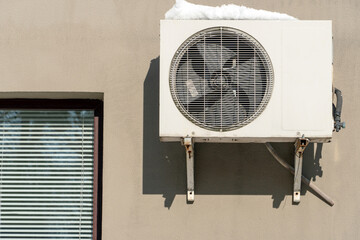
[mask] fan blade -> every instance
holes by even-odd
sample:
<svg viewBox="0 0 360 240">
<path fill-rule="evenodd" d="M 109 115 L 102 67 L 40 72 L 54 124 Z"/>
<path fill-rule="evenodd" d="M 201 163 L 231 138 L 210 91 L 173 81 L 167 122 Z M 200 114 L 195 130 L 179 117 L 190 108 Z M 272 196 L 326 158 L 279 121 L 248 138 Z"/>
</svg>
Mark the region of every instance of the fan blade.
<svg viewBox="0 0 360 240">
<path fill-rule="evenodd" d="M 186 101 L 184 98 L 182 102 L 186 102 L 186 107 L 189 112 L 194 113 L 200 113 L 206 111 L 214 106 L 222 98 L 222 102 L 230 97 L 236 97 L 232 105 L 237 106 L 237 110 L 242 117 L 246 116 L 255 111 L 261 102 L 263 96 L 262 91 L 262 66 L 256 58 L 249 58 L 245 61 L 236 62 L 236 56 L 229 56 L 228 61 L 232 61 L 230 65 L 222 69 L 222 74 L 226 75 L 230 77 L 230 89 L 216 89 L 214 90 L 210 87 L 207 78 L 204 85 L 204 79 L 199 77 L 191 66 L 187 71 L 188 77 L 185 84 L 186 87 L 191 96 L 186 96 Z M 212 68 L 210 72 L 216 73 Z M 229 103 L 224 107 L 230 107 Z M 184 64 L 180 69 L 186 65 Z M 256 93 L 261 93 L 257 95 Z"/>
<path fill-rule="evenodd" d="M 261 102 L 264 95 L 265 88 L 263 82 L 267 80 L 265 80 L 263 74 L 264 70 L 263 66 L 260 61 L 259 62 L 255 56 L 255 58 L 251 58 L 241 63 L 234 68 L 229 69 L 225 70 L 231 78 L 231 81 L 233 90 L 237 90 L 238 86 L 245 92 L 249 99 L 249 106 L 247 107 L 249 112 L 254 112 L 257 107 Z"/>
<path fill-rule="evenodd" d="M 209 92 L 205 95 L 202 95 L 197 98 L 189 103 L 188 106 L 188 111 L 192 113 L 200 112 L 204 112 L 206 109 L 210 107 L 218 101 L 221 97 L 221 90 L 215 90 Z"/>
<path fill-rule="evenodd" d="M 242 121 L 248 117 L 249 110 L 248 105 L 249 107 L 249 99 L 246 93 L 241 89 L 240 90 L 239 88 L 238 95 L 236 95 L 232 92 L 230 91 L 226 93 L 222 100 L 222 127 L 232 126 L 233 125 L 240 121 Z"/>
<path fill-rule="evenodd" d="M 204 102 L 204 96 L 199 97 L 196 102 L 192 102 L 189 106 L 189 112 L 191 112 L 194 117 L 212 126 L 220 127 L 224 127 L 231 126 L 235 124 L 240 121 L 242 121 L 248 117 L 248 111 L 249 101 L 248 97 L 245 92 L 239 89 L 238 96 L 231 91 L 227 91 L 222 93 L 214 91 L 212 95 L 207 95 Z M 220 102 L 219 100 L 222 95 L 222 99 Z M 221 115 L 219 114 L 221 111 Z"/>
<path fill-rule="evenodd" d="M 214 104 L 220 99 L 230 90 L 232 90 L 231 81 L 231 80 L 226 72 L 222 73 L 221 71 L 219 72 L 214 72 L 214 73 L 207 82 L 203 94 L 194 100 L 190 102 L 190 103 L 187 107 L 189 112 L 201 112 L 206 111 L 206 109 L 210 107 Z"/>
<path fill-rule="evenodd" d="M 223 71 L 214 71 L 212 77 L 209 81 L 211 86 L 210 88 L 215 89 L 210 91 L 206 91 L 195 99 L 192 99 L 190 103 L 188 103 L 187 107 L 188 111 L 192 113 L 203 112 L 212 106 L 229 92 L 235 92 L 234 96 L 238 98 L 240 102 L 243 101 L 244 108 L 246 108 L 247 113 L 250 109 L 251 104 L 248 97 L 251 93 L 242 88 L 242 84 L 247 88 L 246 82 L 248 82 L 248 78 L 241 77 L 247 74 L 251 69 L 251 63 L 252 63 L 251 59 L 244 63 L 239 66 L 238 67 L 235 60 L 233 64 L 230 69 L 223 69 Z M 214 77 L 215 75 L 228 76 L 223 79 L 228 79 L 229 76 L 231 81 L 225 80 L 220 80 Z M 223 81 L 226 81 L 226 87 L 221 87 L 224 85 L 221 85 Z M 243 71 L 239 75 L 239 71 Z M 238 79 L 237 82 L 233 79 Z M 236 100 L 236 105 L 239 105 Z M 207 90 L 208 88 L 204 89 Z"/>
<path fill-rule="evenodd" d="M 178 69 L 177 74 L 176 89 L 178 98 L 183 105 L 186 106 L 190 103 L 198 98 L 205 92 L 210 90 L 206 80 L 202 77 L 195 71 L 193 67 L 195 64 L 193 59 L 189 59 L 184 61 Z M 207 75 L 205 72 L 205 78 Z"/>
<path fill-rule="evenodd" d="M 204 61 L 207 68 L 211 74 L 222 69 L 227 61 L 232 58 L 236 56 L 236 53 L 232 51 L 226 47 L 221 45 L 218 43 L 205 43 L 201 42 L 196 44 L 198 50 Z"/>
<path fill-rule="evenodd" d="M 186 57 L 187 60 L 191 60 L 193 70 L 197 73 L 199 77 L 203 78 L 208 79 L 210 75 L 210 73 L 201 54 L 200 53 L 196 44 L 189 48 L 189 49 L 187 53 L 188 54 Z"/>
</svg>

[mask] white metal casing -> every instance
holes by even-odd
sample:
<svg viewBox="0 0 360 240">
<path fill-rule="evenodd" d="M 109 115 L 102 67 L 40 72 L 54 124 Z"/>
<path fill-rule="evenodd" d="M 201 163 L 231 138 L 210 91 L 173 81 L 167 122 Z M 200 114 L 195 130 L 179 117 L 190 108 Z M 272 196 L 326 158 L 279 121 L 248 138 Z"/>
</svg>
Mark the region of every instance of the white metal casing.
<svg viewBox="0 0 360 240">
<path fill-rule="evenodd" d="M 188 136 L 193 137 L 196 142 L 294 142 L 296 138 L 303 135 L 314 142 L 327 142 L 331 140 L 333 128 L 332 107 L 332 21 L 304 21 L 240 20 L 161 20 L 160 27 L 160 117 L 159 125 L 161 141 L 179 141 L 183 137 Z M 182 43 L 194 34 L 207 28 L 220 26 L 236 28 L 247 33 L 256 39 L 266 50 L 272 62 L 274 73 L 274 86 L 270 100 L 265 109 L 255 120 L 243 127 L 234 130 L 222 132 L 207 130 L 199 127 L 190 121 L 178 110 L 171 96 L 169 81 L 170 65 L 174 55 Z"/>
</svg>

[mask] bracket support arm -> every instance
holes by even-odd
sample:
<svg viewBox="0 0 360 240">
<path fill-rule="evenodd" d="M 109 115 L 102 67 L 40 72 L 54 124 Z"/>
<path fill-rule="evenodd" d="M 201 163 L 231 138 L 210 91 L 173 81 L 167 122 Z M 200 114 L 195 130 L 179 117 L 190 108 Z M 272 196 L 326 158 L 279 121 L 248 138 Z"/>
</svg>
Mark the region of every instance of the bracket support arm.
<svg viewBox="0 0 360 240">
<path fill-rule="evenodd" d="M 294 176 L 293 197 L 293 202 L 295 203 L 299 203 L 300 201 L 301 183 L 302 173 L 303 157 L 303 153 L 305 149 L 309 143 L 309 139 L 308 139 L 303 136 L 301 138 L 297 138 L 295 142 L 295 147 L 294 168 Z"/>
<path fill-rule="evenodd" d="M 192 202 L 194 202 L 194 142 L 192 138 L 188 136 L 186 137 L 184 137 L 182 142 L 185 147 L 186 153 L 186 160 L 187 178 L 187 201 L 191 203 Z"/>
</svg>

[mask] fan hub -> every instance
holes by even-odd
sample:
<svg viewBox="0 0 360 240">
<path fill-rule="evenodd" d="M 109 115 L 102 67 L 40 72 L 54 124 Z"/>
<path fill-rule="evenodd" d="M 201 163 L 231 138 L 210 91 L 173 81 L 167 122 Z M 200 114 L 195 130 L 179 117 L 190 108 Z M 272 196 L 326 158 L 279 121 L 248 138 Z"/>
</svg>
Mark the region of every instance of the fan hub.
<svg viewBox="0 0 360 240">
<path fill-rule="evenodd" d="M 218 72 L 214 74 L 213 74 L 209 82 L 210 87 L 215 90 L 221 90 L 226 91 L 230 89 L 231 79 L 229 75 L 225 73 Z"/>
</svg>

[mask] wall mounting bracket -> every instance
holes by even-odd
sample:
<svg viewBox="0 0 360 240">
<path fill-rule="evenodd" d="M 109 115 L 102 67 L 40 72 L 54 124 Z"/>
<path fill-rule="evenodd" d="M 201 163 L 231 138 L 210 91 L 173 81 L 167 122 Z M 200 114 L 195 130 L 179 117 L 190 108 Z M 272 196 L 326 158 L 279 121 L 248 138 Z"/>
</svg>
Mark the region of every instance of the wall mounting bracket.
<svg viewBox="0 0 360 240">
<path fill-rule="evenodd" d="M 300 138 L 297 138 L 295 142 L 295 149 L 294 166 L 295 170 L 294 171 L 294 177 L 293 198 L 293 202 L 295 203 L 299 203 L 300 201 L 301 183 L 302 173 L 303 157 L 303 153 L 305 149 L 309 143 L 309 139 L 305 138 L 304 135 Z"/>
<path fill-rule="evenodd" d="M 326 194 L 318 188 L 315 184 L 305 177 L 301 175 L 301 179 L 303 183 L 311 189 L 316 196 L 321 197 L 319 198 L 325 201 L 325 202 L 331 206 L 335 205 L 334 204 L 334 201 Z M 295 172 L 294 168 L 287 163 L 284 159 L 282 159 L 272 146 L 270 143 L 265 143 L 265 145 L 268 150 L 274 158 L 274 159 L 291 173 L 294 175 L 294 171 Z"/>
<path fill-rule="evenodd" d="M 187 201 L 190 203 L 194 202 L 194 142 L 192 138 L 188 136 L 182 139 L 182 143 L 185 147 L 186 153 L 186 159 L 187 177 Z"/>
</svg>

